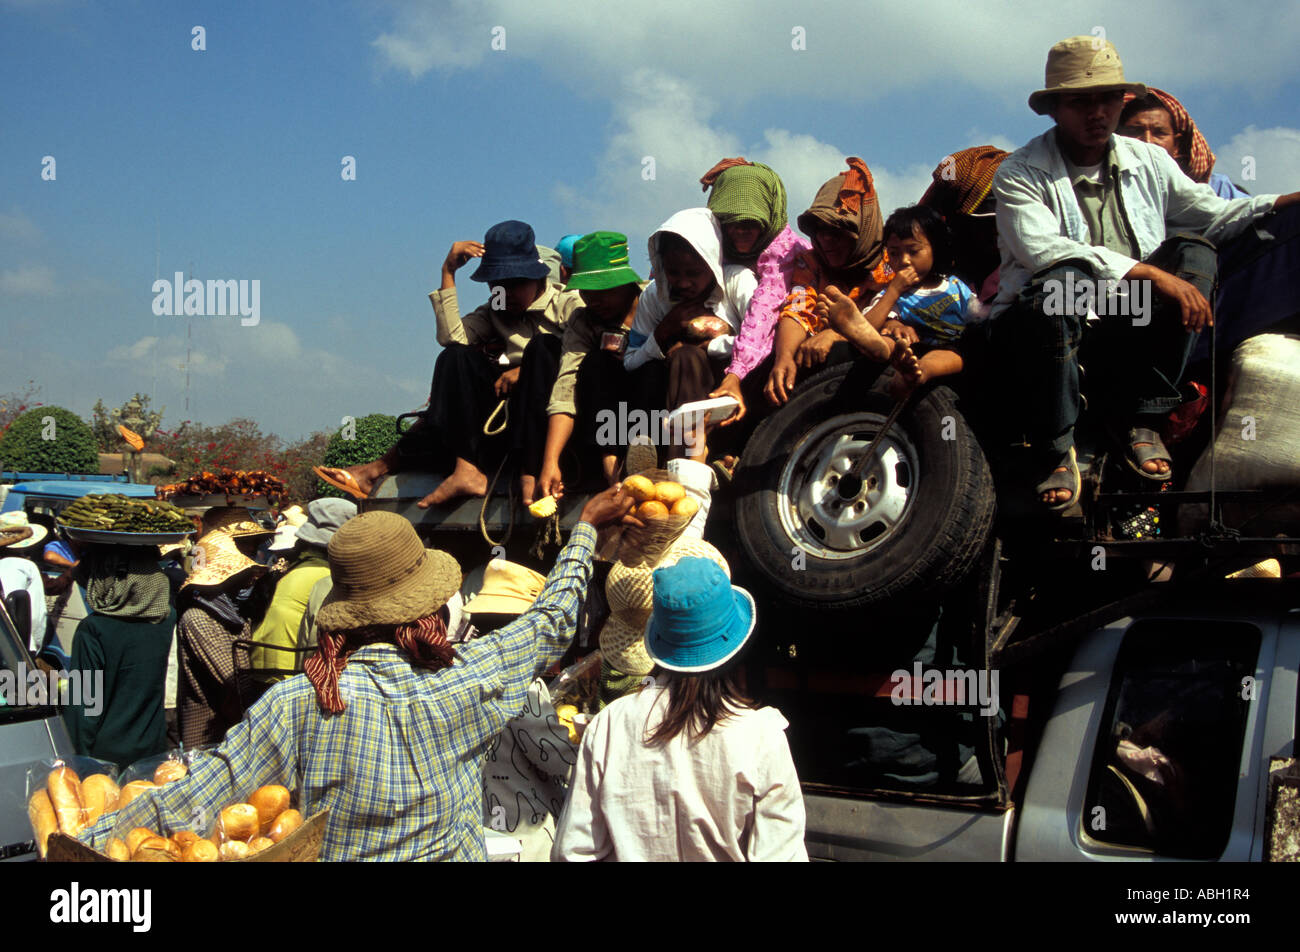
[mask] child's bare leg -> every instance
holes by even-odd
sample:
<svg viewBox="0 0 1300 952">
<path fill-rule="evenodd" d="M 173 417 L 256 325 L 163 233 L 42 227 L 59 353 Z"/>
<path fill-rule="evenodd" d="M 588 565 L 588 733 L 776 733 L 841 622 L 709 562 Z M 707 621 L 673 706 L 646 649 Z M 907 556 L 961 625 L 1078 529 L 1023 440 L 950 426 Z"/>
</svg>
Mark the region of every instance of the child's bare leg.
<svg viewBox="0 0 1300 952">
<path fill-rule="evenodd" d="M 840 295 L 829 304 L 827 318 L 832 326 L 861 352 L 874 359 L 881 361 L 890 359 L 892 347 L 866 319 L 850 298 Z"/>
<path fill-rule="evenodd" d="M 520 489 L 522 501 L 524 506 L 530 506 L 534 502 L 534 498 L 536 485 L 536 477 L 528 474 L 522 474 L 520 477 Z"/>
</svg>

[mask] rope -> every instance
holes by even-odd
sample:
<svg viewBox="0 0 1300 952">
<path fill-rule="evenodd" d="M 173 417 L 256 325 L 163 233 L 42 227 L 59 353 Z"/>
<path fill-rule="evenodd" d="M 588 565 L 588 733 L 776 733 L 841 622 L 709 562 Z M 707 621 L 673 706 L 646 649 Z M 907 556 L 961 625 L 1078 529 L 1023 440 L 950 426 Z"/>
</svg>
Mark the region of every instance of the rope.
<svg viewBox="0 0 1300 952">
<path fill-rule="evenodd" d="M 487 436 L 495 436 L 505 431 L 509 423 L 507 401 L 506 399 L 502 399 L 494 410 L 489 416 L 483 427 L 483 433 Z M 499 426 L 493 429 L 493 422 L 499 414 L 503 417 Z"/>
<path fill-rule="evenodd" d="M 502 458 L 489 484 L 480 509 L 478 524 L 481 535 L 489 547 L 505 546 L 509 540 L 513 530 L 515 513 L 514 485 L 512 480 L 508 494 L 508 507 L 509 517 L 505 533 L 499 542 L 493 540 L 486 526 L 486 514 L 488 506 L 494 494 L 495 487 L 509 457 L 508 452 Z"/>
</svg>

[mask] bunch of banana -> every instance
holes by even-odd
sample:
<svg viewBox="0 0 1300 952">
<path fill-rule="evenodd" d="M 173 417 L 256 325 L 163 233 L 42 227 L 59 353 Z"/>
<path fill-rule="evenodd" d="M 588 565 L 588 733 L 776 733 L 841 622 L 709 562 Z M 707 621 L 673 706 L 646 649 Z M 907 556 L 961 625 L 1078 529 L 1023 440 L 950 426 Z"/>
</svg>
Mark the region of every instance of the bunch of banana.
<svg viewBox="0 0 1300 952">
<path fill-rule="evenodd" d="M 183 511 L 167 502 L 126 497 L 118 494 L 84 496 L 62 511 L 58 521 L 65 527 L 119 532 L 160 533 L 188 532 L 194 528 L 192 522 Z"/>
</svg>

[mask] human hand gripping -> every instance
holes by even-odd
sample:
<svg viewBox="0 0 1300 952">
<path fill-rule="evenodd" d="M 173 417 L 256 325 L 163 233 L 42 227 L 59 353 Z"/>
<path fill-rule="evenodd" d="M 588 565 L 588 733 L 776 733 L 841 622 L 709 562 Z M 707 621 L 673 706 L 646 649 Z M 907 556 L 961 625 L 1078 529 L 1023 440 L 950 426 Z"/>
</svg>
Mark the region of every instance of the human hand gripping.
<svg viewBox="0 0 1300 952">
<path fill-rule="evenodd" d="M 635 505 L 635 501 L 632 497 L 621 493 L 622 484 L 618 483 L 591 497 L 583 507 L 579 521 L 587 523 L 598 529 L 617 524 L 640 526 L 644 524 L 629 514 Z"/>
<path fill-rule="evenodd" d="M 472 241 L 458 241 L 453 243 L 443 263 L 443 273 L 453 274 L 471 258 L 482 257 L 486 251 L 482 242 Z"/>
<path fill-rule="evenodd" d="M 499 376 L 494 385 L 494 390 L 497 397 L 502 398 L 506 397 L 511 391 L 517 383 L 521 372 L 521 367 L 515 367 L 507 370 Z"/>
<path fill-rule="evenodd" d="M 718 387 L 709 394 L 710 398 L 729 396 L 736 400 L 738 405 L 732 414 L 718 424 L 724 427 L 737 423 L 745 416 L 746 406 L 741 390 L 741 380 L 734 374 L 727 373 Z"/>
</svg>

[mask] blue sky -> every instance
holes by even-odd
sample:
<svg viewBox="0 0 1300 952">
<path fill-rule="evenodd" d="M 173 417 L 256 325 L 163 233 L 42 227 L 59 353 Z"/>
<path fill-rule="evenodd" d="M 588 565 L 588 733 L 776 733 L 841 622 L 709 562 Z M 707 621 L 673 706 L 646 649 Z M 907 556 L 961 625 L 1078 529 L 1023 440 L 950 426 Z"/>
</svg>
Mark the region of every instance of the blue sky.
<svg viewBox="0 0 1300 952">
<path fill-rule="evenodd" d="M 187 416 L 210 424 L 245 415 L 289 439 L 338 425 L 342 416 L 420 407 L 438 349 L 427 297 L 449 244 L 509 217 L 531 222 L 542 242 L 602 227 L 626 231 L 644 275 L 646 237 L 672 211 L 702 202 L 697 177 L 725 154 L 772 164 L 787 181 L 792 219 L 849 154 L 861 155 L 874 171 L 886 210 L 915 201 L 944 154 L 985 141 L 1012 149 L 1048 127 L 1026 107 L 1052 41 L 1101 28 L 1118 48 L 1129 76 L 1180 96 L 1218 154 L 1218 169 L 1241 181 L 1242 156 L 1253 156 L 1257 179 L 1240 183 L 1257 193 L 1300 189 L 1300 60 L 1294 56 L 1298 4 L 1132 3 L 917 2 L 885 8 L 828 0 L 807 11 L 769 0 L 713 5 L 671 0 L 652 5 L 502 2 L 173 3 L 0 0 L 0 314 L 5 356 L 0 393 L 36 380 L 43 400 L 86 414 L 99 396 L 115 406 L 140 389 L 166 408 L 165 427 Z M 261 321 L 252 328 L 231 317 L 158 317 L 151 310 L 156 257 L 160 274 L 261 281 Z M 356 157 L 356 181 L 339 176 L 345 154 Z M 469 305 L 484 299 L 481 287 L 462 279 Z M 204 26 L 206 50 L 191 49 L 195 25 Z M 55 180 L 40 177 L 46 155 L 55 157 Z M 641 176 L 645 156 L 655 158 L 655 179 Z"/>
</svg>

